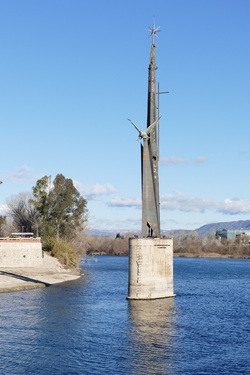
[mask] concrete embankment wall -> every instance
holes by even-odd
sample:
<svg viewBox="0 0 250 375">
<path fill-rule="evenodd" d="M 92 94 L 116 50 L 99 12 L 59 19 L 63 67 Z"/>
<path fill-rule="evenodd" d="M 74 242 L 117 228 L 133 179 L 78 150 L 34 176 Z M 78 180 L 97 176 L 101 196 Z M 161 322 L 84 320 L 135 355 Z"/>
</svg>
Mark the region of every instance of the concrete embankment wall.
<svg viewBox="0 0 250 375">
<path fill-rule="evenodd" d="M 0 267 L 34 267 L 39 266 L 43 264 L 43 257 L 42 246 L 41 241 L 37 240 L 0 240 Z"/>
</svg>

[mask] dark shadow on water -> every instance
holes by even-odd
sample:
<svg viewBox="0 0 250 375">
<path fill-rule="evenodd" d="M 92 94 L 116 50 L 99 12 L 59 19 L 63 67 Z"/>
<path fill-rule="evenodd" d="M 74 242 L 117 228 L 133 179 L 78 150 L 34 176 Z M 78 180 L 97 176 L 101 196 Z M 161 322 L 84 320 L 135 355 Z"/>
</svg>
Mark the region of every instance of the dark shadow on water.
<svg viewBox="0 0 250 375">
<path fill-rule="evenodd" d="M 51 284 L 35 279 L 25 276 L 12 273 L 3 271 L 0 271 L 0 274 L 6 276 L 15 278 L 23 281 L 36 283 L 37 284 L 42 284 L 47 287 L 51 285 Z"/>
</svg>

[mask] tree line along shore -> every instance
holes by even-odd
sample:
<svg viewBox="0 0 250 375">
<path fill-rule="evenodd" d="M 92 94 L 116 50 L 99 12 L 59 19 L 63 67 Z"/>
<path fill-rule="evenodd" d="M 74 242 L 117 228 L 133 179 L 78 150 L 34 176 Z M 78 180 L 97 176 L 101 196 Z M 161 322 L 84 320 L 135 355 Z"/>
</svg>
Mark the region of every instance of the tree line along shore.
<svg viewBox="0 0 250 375">
<path fill-rule="evenodd" d="M 181 233 L 173 237 L 174 249 L 174 256 L 185 257 L 212 257 L 239 258 L 250 259 L 250 251 L 249 238 L 233 239 L 218 239 L 212 234 L 204 236 L 198 236 L 196 232 L 190 232 L 189 234 Z M 130 232 L 124 236 L 118 235 L 114 238 L 102 236 L 86 236 L 84 246 L 85 254 L 116 255 L 128 255 L 128 238 L 133 236 Z"/>
</svg>

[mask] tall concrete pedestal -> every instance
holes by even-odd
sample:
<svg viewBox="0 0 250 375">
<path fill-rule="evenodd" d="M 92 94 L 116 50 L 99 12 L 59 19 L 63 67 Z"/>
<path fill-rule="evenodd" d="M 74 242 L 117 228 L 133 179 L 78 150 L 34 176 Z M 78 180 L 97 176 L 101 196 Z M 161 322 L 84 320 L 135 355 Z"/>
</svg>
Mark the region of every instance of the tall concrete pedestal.
<svg viewBox="0 0 250 375">
<path fill-rule="evenodd" d="M 128 299 L 140 300 L 147 299 L 156 299 L 170 297 L 174 297 L 173 288 L 173 239 L 159 238 L 131 238 L 129 241 L 129 264 Z"/>
</svg>

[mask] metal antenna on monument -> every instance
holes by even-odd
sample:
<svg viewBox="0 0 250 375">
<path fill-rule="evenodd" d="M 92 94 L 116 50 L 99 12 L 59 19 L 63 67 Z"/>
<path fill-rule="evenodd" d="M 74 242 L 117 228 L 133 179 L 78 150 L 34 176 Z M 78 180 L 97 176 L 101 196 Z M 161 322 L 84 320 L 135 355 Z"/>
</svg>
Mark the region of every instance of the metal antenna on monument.
<svg viewBox="0 0 250 375">
<path fill-rule="evenodd" d="M 151 28 L 150 26 L 148 30 L 147 30 L 150 34 L 149 38 L 150 37 L 152 37 L 152 43 L 151 52 L 152 54 L 152 49 L 156 47 L 155 42 L 155 36 L 158 37 L 157 32 L 160 32 L 160 26 L 156 27 L 154 19 L 153 20 L 153 24 Z M 156 142 L 158 151 L 157 160 L 159 160 L 159 122 L 158 120 L 157 127 L 157 131 L 156 133 L 157 137 Z M 157 95 L 157 99 L 156 106 L 157 111 L 158 119 L 160 119 L 159 100 L 159 95 Z M 156 65 L 155 67 L 155 71 L 157 69 Z M 158 94 L 157 91 L 156 94 Z M 158 91 L 159 93 L 159 88 Z"/>
<path fill-rule="evenodd" d="M 152 36 L 152 44 L 154 44 L 154 39 L 156 35 L 157 37 L 157 32 L 158 32 L 162 31 L 158 29 L 160 29 L 160 26 L 156 28 L 155 23 L 153 20 L 153 26 L 146 31 L 150 32 L 150 36 Z"/>
<path fill-rule="evenodd" d="M 160 85 L 158 81 L 157 89 L 157 93 L 156 91 L 157 97 L 157 110 L 158 118 L 160 121 L 160 94 L 166 94 L 170 92 L 168 91 L 160 91 Z M 150 32 L 150 36 L 152 36 L 152 43 L 154 46 L 154 40 L 155 36 L 158 37 L 157 33 L 161 31 L 160 28 L 160 26 L 156 27 L 155 25 L 155 21 L 153 19 L 153 26 L 146 31 Z M 160 122 L 159 120 L 157 126 L 158 130 L 157 135 L 158 155 L 159 155 L 159 139 L 160 129 L 159 122 Z"/>
<path fill-rule="evenodd" d="M 158 117 L 160 121 L 161 116 L 160 115 L 160 94 L 167 94 L 170 92 L 168 91 L 160 91 L 160 85 L 158 81 L 157 89 L 157 93 L 156 91 L 157 97 L 157 109 Z M 159 145 L 160 131 L 159 121 L 158 124 L 157 142 L 158 146 L 158 153 L 160 153 Z"/>
</svg>

